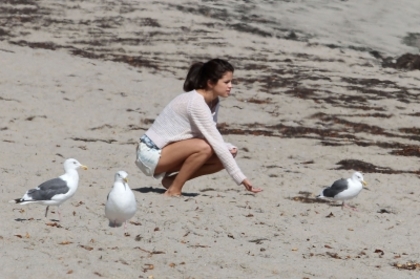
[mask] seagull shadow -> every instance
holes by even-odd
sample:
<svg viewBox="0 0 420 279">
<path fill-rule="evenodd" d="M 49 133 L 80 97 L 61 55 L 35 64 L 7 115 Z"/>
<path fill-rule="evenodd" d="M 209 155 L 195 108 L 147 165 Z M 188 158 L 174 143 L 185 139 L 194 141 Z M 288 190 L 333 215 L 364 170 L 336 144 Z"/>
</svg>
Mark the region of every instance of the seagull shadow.
<svg viewBox="0 0 420 279">
<path fill-rule="evenodd" d="M 325 199 L 317 198 L 310 192 L 304 191 L 299 191 L 298 193 L 299 195 L 292 197 L 287 198 L 294 201 L 297 201 L 303 203 L 326 203 L 332 205 L 331 201 Z"/>
<path fill-rule="evenodd" d="M 18 222 L 34 221 L 38 221 L 42 219 L 27 218 L 15 218 L 14 220 Z"/>
<path fill-rule="evenodd" d="M 14 220 L 18 222 L 36 221 L 41 221 L 42 219 L 26 218 L 15 218 Z M 49 221 L 54 222 L 58 222 L 59 224 L 60 220 L 56 219 L 49 219 Z"/>
<path fill-rule="evenodd" d="M 148 193 L 153 193 L 162 194 L 166 192 L 166 190 L 161 188 L 156 188 L 149 186 L 151 187 L 144 187 L 132 189 L 133 191 L 137 191 L 138 192 L 147 194 Z M 182 192 L 182 196 L 189 197 L 195 197 L 201 194 L 195 193 L 188 193 Z"/>
</svg>

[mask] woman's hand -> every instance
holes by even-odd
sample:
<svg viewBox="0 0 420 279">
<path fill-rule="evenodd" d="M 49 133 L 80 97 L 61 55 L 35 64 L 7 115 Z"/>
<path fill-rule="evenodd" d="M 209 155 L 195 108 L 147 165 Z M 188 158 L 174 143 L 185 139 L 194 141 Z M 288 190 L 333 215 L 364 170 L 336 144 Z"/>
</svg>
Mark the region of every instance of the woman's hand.
<svg viewBox="0 0 420 279">
<path fill-rule="evenodd" d="M 244 185 L 246 189 L 247 190 L 251 192 L 256 193 L 263 191 L 261 188 L 254 188 L 248 179 L 244 179 L 242 183 L 242 185 Z"/>
<path fill-rule="evenodd" d="M 230 151 L 231 155 L 232 153 L 233 158 L 235 158 L 237 154 L 238 151 L 237 148 L 233 147 L 235 148 L 231 148 Z"/>
</svg>

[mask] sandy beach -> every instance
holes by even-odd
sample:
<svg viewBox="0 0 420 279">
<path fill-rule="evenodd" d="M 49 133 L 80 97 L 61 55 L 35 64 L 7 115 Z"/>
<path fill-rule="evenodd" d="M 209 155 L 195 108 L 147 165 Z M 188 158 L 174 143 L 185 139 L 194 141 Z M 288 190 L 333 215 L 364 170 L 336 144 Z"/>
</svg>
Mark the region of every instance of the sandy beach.
<svg viewBox="0 0 420 279">
<path fill-rule="evenodd" d="M 416 223 L 420 213 L 420 140 L 419 131 L 420 71 L 393 68 L 396 58 L 405 53 L 419 54 L 420 3 L 413 1 L 384 1 L 382 10 L 375 10 L 375 1 L 316 1 L 319 5 L 305 1 L 101 1 L 6 0 L 0 3 L 0 128 L 2 224 L 0 228 L 0 278 L 291 278 L 296 279 L 416 278 L 420 276 L 420 237 Z M 217 57 L 227 59 L 235 66 L 233 95 L 222 101 L 218 126 L 225 140 L 239 147 L 237 161 L 246 176 L 264 192 L 252 194 L 234 183 L 225 171 L 188 182 L 181 198 L 165 198 L 159 181 L 143 175 L 134 163 L 136 143 L 166 104 L 181 92 L 183 81 L 191 63 Z M 63 174 L 63 161 L 68 158 L 75 158 L 90 169 L 79 170 L 80 182 L 75 196 L 61 206 L 62 219 L 58 223 L 56 207 L 51 207 L 48 217 L 44 217 L 45 206 L 36 204 L 21 206 L 8 203 L 46 180 Z M 137 212 L 128 225 L 128 237 L 122 228 L 110 228 L 104 213 L 106 197 L 112 186 L 115 172 L 125 170 L 137 200 Z M 369 186 L 348 203 L 357 207 L 357 211 L 341 208 L 339 203 L 316 199 L 317 194 L 336 179 L 350 177 L 355 170 L 362 173 Z"/>
</svg>

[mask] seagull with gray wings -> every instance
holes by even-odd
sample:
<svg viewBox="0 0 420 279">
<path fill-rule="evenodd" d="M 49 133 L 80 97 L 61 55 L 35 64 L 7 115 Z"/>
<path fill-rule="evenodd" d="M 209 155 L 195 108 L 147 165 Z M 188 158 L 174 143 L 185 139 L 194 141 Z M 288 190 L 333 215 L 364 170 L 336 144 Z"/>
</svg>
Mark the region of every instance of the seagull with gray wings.
<svg viewBox="0 0 420 279">
<path fill-rule="evenodd" d="M 46 205 L 45 218 L 47 216 L 50 205 L 57 206 L 58 208 L 59 221 L 61 218 L 60 206 L 74 195 L 78 187 L 79 179 L 77 168 L 87 169 L 88 168 L 75 159 L 69 158 L 63 163 L 65 173 L 59 177 L 48 180 L 33 189 L 29 189 L 21 198 L 13 199 L 8 202 L 23 205 L 28 204 L 39 204 Z"/>
<path fill-rule="evenodd" d="M 364 180 L 363 175 L 359 172 L 355 172 L 351 178 L 346 179 L 342 178 L 336 181 L 329 187 L 324 188 L 321 192 L 316 198 L 326 198 L 339 201 L 342 201 L 342 207 L 349 207 L 345 202 L 345 201 L 356 197 L 361 191 L 364 185 L 368 185 Z M 356 208 L 351 208 L 354 209 Z"/>
</svg>

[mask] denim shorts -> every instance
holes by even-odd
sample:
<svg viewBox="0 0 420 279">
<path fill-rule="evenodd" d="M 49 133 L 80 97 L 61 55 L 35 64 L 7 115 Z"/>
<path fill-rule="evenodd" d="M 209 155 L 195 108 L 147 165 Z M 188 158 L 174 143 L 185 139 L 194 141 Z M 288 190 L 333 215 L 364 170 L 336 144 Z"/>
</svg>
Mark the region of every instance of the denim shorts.
<svg viewBox="0 0 420 279">
<path fill-rule="evenodd" d="M 161 156 L 161 149 L 156 146 L 150 138 L 145 135 L 143 135 L 140 139 L 136 152 L 136 159 L 135 163 L 146 176 L 152 176 L 157 179 L 163 177 L 166 173 L 162 173 L 155 175 L 154 173 L 157 165 Z"/>
</svg>

